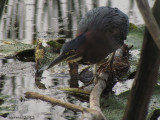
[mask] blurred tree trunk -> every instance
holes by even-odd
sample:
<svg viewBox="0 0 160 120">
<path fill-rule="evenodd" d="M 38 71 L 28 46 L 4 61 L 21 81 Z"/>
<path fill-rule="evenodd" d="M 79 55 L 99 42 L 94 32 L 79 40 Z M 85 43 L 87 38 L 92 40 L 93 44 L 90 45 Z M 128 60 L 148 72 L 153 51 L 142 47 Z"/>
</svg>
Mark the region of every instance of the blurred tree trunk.
<svg viewBox="0 0 160 120">
<path fill-rule="evenodd" d="M 88 10 L 87 4 L 86 0 L 77 0 L 79 1 L 74 3 L 79 6 L 76 6 L 77 9 L 75 9 L 77 16 L 77 25 L 79 25 L 79 22 L 84 15 L 85 15 Z"/>
<path fill-rule="evenodd" d="M 57 3 L 58 15 L 59 29 L 59 34 L 60 36 L 65 34 L 64 29 L 63 20 L 62 16 L 63 18 L 62 13 L 62 11 L 61 0 L 56 0 Z"/>
<path fill-rule="evenodd" d="M 11 35 L 12 36 L 8 36 L 12 39 L 14 39 L 18 38 L 18 31 L 19 23 L 17 15 L 18 17 L 17 12 L 19 5 L 18 7 L 18 2 L 19 1 L 15 0 L 13 2 L 12 8 L 11 19 L 10 23 L 11 21 L 11 27 L 9 31 L 10 31 Z"/>
<path fill-rule="evenodd" d="M 4 17 L 3 20 L 3 39 L 8 39 L 10 36 L 10 26 L 11 22 L 10 24 L 11 18 L 12 17 Z M 6 6 L 3 12 L 5 14 L 9 16 L 11 16 L 11 15 L 12 11 L 11 13 L 12 7 L 13 6 Z M 7 0 L 6 5 L 10 4 L 10 2 L 11 1 Z"/>
<path fill-rule="evenodd" d="M 0 0 L 0 21 L 1 21 L 3 10 L 5 6 L 5 4 L 9 1 L 7 0 Z"/>
<path fill-rule="evenodd" d="M 54 25 L 53 20 L 53 12 L 54 14 L 53 7 L 53 1 L 52 0 L 48 0 L 48 32 L 49 34 L 53 34 L 54 28 L 53 30 L 54 26 L 53 23 Z"/>
<path fill-rule="evenodd" d="M 79 6 L 79 19 L 83 18 L 82 17 L 82 0 L 78 0 Z"/>
<path fill-rule="evenodd" d="M 95 8 L 99 6 L 99 0 L 92 0 L 93 6 L 93 8 Z"/>
<path fill-rule="evenodd" d="M 72 10 L 73 12 L 75 8 L 74 7 L 74 2 L 71 0 L 66 1 L 69 2 L 67 4 L 67 8 L 68 14 L 67 12 L 68 20 L 68 27 L 67 25 L 68 29 L 66 35 L 67 38 L 72 38 L 73 36 L 72 37 L 73 33 L 72 34 L 73 26 L 73 20 L 72 22 L 73 18 Z"/>
<path fill-rule="evenodd" d="M 44 27 L 45 17 L 47 12 L 48 4 L 47 0 L 44 0 L 42 4 L 43 4 L 42 7 L 42 11 L 41 15 L 42 13 L 41 18 L 40 22 L 41 21 L 40 27 L 40 31 L 41 33 L 44 32 Z"/>
<path fill-rule="evenodd" d="M 34 30 L 33 35 L 33 43 L 36 43 L 37 41 L 37 10 L 38 4 L 38 0 L 35 0 L 34 10 L 33 23 L 33 32 Z"/>
<path fill-rule="evenodd" d="M 134 82 L 132 88 L 128 101 L 128 102 L 123 120 L 145 120 L 147 113 L 150 100 L 151 97 L 154 89 L 154 87 L 157 81 L 157 76 L 160 63 L 160 51 L 156 45 L 147 28 L 145 28 L 145 32 L 143 44 L 142 48 L 141 57 L 139 65 L 137 74 Z M 159 26 L 160 26 L 160 13 L 159 15 L 160 7 L 160 0 L 156 0 L 156 1 L 153 8 L 153 14 Z"/>
<path fill-rule="evenodd" d="M 106 4 L 107 7 L 112 7 L 112 1 L 110 0 L 108 0 Z"/>
<path fill-rule="evenodd" d="M 25 20 L 26 14 L 25 16 L 26 12 L 26 6 L 24 0 L 20 0 L 18 3 L 19 5 L 17 6 L 19 6 L 18 10 L 18 14 L 19 26 L 18 30 L 19 38 L 17 39 L 24 39 L 25 37 L 25 22 L 26 18 Z"/>
</svg>

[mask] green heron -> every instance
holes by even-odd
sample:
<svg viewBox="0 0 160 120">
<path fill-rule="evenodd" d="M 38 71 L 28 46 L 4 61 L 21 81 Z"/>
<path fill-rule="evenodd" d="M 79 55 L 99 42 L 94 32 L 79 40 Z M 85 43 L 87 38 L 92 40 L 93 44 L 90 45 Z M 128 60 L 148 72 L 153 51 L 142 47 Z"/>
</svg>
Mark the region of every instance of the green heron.
<svg viewBox="0 0 160 120">
<path fill-rule="evenodd" d="M 99 7 L 93 9 L 86 13 L 86 14 L 81 20 L 78 27 L 77 34 L 76 38 L 70 41 L 65 43 L 61 49 L 60 55 L 49 65 L 48 69 L 57 64 L 65 60 L 69 62 L 77 62 L 77 63 L 86 65 L 99 63 L 101 61 L 111 53 L 122 46 L 124 44 L 124 40 L 125 40 L 128 33 L 129 25 L 129 21 L 127 15 L 122 12 L 118 9 L 117 8 L 103 7 Z"/>
</svg>

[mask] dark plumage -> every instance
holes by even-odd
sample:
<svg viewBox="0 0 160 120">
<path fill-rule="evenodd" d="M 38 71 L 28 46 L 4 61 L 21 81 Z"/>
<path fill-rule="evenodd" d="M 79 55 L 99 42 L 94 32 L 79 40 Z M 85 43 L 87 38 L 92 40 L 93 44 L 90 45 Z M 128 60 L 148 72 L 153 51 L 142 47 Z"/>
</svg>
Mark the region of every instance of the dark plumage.
<svg viewBox="0 0 160 120">
<path fill-rule="evenodd" d="M 49 68 L 62 61 L 62 60 L 66 60 L 70 62 L 77 62 L 81 64 L 94 64 L 99 62 L 102 60 L 112 52 L 114 51 L 123 45 L 125 40 L 128 33 L 129 25 L 129 23 L 127 15 L 120 11 L 119 9 L 115 8 L 102 7 L 98 7 L 93 9 L 86 13 L 86 15 L 81 19 L 77 32 L 77 37 L 69 42 L 65 43 L 62 47 L 60 56 L 54 60 L 50 66 L 47 68 Z"/>
</svg>

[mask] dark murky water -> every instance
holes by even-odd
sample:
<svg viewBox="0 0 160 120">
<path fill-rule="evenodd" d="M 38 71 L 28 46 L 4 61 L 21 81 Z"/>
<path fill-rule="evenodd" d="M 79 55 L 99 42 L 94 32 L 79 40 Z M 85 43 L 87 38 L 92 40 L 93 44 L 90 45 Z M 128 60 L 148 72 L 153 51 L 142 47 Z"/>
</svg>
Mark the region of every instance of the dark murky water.
<svg viewBox="0 0 160 120">
<path fill-rule="evenodd" d="M 0 94 L 3 98 L 6 97 L 1 106 L 0 114 L 5 113 L 6 119 L 22 119 L 23 117 L 33 118 L 36 120 L 74 120 L 79 119 L 80 113 L 73 112 L 64 108 L 59 106 L 55 106 L 45 102 L 37 100 L 24 99 L 24 93 L 28 91 L 32 91 L 42 93 L 61 100 L 83 106 L 88 106 L 88 102 L 82 102 L 67 94 L 62 91 L 55 89 L 61 87 L 69 87 L 69 79 L 68 66 L 62 66 L 58 65 L 51 69 L 44 72 L 42 82 L 46 85 L 47 89 L 43 90 L 39 89 L 35 84 L 35 72 L 34 63 L 30 62 L 21 62 L 17 60 L 10 59 L 10 60 L 2 59 L 4 60 L 0 60 Z M 42 0 L 8 0 L 8 2 L 4 9 L 3 13 L 1 17 L 0 26 L 0 40 L 11 39 L 17 39 L 22 41 L 26 43 L 31 43 L 35 45 L 36 39 L 53 39 L 59 37 L 65 37 L 69 39 L 73 38 L 75 35 L 77 27 L 79 20 L 86 12 L 94 7 L 99 6 L 103 6 L 109 4 L 111 1 L 107 0 L 49 0 L 45 2 Z M 118 8 L 124 12 L 129 15 L 130 21 L 136 24 L 143 24 L 143 20 L 139 13 L 135 3 L 130 8 L 129 0 L 112 0 L 111 6 Z M 149 0 L 151 7 L 155 0 Z M 5 119 L 5 118 L 0 117 L 0 119 Z M 128 86 L 125 87 L 128 89 Z"/>
</svg>

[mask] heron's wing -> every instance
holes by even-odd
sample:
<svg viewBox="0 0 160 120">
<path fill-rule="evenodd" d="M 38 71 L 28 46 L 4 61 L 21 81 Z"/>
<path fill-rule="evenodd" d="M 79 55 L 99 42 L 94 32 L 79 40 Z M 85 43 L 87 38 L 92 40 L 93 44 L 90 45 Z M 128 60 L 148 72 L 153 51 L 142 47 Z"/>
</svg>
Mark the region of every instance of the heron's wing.
<svg viewBox="0 0 160 120">
<path fill-rule="evenodd" d="M 99 8 L 95 8 L 86 13 L 86 14 L 81 20 L 78 27 L 77 36 L 81 35 L 83 33 L 88 31 L 89 30 L 106 31 L 111 31 L 115 28 L 117 29 L 118 27 L 121 31 L 121 35 L 123 40 L 125 39 L 128 33 L 129 27 L 129 21 L 127 15 L 122 12 L 118 9 L 117 8 L 101 7 L 97 7 Z"/>
</svg>

